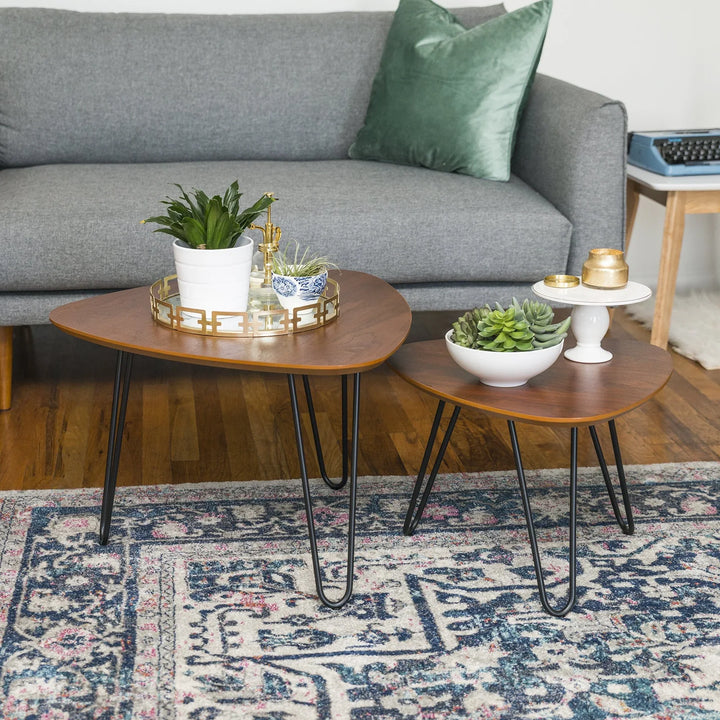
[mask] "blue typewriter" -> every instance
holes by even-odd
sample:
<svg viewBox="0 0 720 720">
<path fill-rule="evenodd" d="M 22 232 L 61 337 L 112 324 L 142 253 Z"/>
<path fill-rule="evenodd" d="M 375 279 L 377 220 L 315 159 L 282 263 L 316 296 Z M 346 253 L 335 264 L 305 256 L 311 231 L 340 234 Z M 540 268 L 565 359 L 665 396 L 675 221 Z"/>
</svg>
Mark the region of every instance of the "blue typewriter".
<svg viewBox="0 0 720 720">
<path fill-rule="evenodd" d="M 628 162 L 632 164 L 656 173 L 668 176 L 720 174 L 720 129 L 636 132 L 629 133 Z"/>
</svg>

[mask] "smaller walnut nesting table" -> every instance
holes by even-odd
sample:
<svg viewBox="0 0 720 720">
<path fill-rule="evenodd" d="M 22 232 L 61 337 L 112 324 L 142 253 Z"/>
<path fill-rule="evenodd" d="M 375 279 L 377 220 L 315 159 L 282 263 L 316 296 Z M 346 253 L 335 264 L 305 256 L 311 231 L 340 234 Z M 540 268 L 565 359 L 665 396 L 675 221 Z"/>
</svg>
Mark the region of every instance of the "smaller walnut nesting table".
<svg viewBox="0 0 720 720">
<path fill-rule="evenodd" d="M 72 336 L 116 350 L 117 356 L 100 527 L 100 544 L 108 543 L 133 357 L 139 355 L 206 366 L 287 374 L 316 588 L 322 603 L 337 609 L 350 599 L 353 585 L 354 545 L 359 427 L 360 375 L 383 363 L 404 341 L 410 329 L 411 311 L 402 296 L 387 283 L 369 274 L 345 270 L 330 272 L 340 286 L 341 302 L 337 319 L 320 328 L 288 335 L 248 338 L 213 337 L 179 332 L 156 323 L 151 316 L 149 286 L 111 293 L 67 304 L 51 312 L 50 321 Z M 296 388 L 296 374 L 302 377 L 320 471 L 326 485 L 337 490 L 349 483 L 349 507 L 346 586 L 341 597 L 331 600 L 326 596 L 322 581 Z M 327 477 L 310 390 L 309 375 L 341 376 L 342 427 L 342 477 L 334 481 Z M 347 432 L 348 416 L 347 379 L 353 376 L 353 394 L 351 436 Z"/>
<path fill-rule="evenodd" d="M 669 353 L 655 346 L 635 341 L 610 339 L 606 342 L 614 357 L 606 363 L 577 363 L 562 357 L 548 370 L 521 387 L 501 388 L 486 386 L 451 360 L 443 339 L 405 344 L 389 361 L 390 366 L 405 380 L 438 398 L 439 402 L 405 520 L 404 533 L 411 536 L 421 518 L 461 408 L 475 409 L 507 420 L 541 603 L 549 614 L 564 617 L 576 603 L 576 507 L 578 426 L 588 426 L 617 522 L 625 534 L 633 534 L 634 524 L 614 419 L 643 404 L 664 387 L 673 371 Z M 567 601 L 559 607 L 553 607 L 547 597 L 542 567 L 515 424 L 516 421 L 570 427 L 569 579 Z M 608 422 L 625 514 L 623 520 L 595 426 L 601 422 Z M 429 476 L 425 477 L 446 402 L 455 406 Z"/>
</svg>

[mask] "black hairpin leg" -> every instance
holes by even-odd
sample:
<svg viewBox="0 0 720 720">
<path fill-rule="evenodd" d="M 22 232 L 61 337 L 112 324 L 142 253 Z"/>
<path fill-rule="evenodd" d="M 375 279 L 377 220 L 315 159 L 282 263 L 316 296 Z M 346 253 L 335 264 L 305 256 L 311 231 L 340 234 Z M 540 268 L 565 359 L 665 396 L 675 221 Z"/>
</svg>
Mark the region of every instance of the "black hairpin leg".
<svg viewBox="0 0 720 720">
<path fill-rule="evenodd" d="M 435 442 L 445 405 L 445 401 L 440 400 L 438 405 L 426 447 L 403 526 L 403 533 L 408 536 L 413 534 L 421 518 L 452 434 L 460 411 L 460 406 L 455 406 L 436 458 L 419 503 L 417 502 L 423 483 L 426 471 Z"/>
<path fill-rule="evenodd" d="M 133 358 L 133 354 L 123 351 L 118 351 L 109 431 L 105 478 L 100 521 L 100 542 L 103 546 L 108 542 L 122 442 L 122 438 L 126 412 Z"/>
<path fill-rule="evenodd" d="M 328 599 L 324 592 L 320 568 L 313 513 L 300 418 L 295 380 L 295 375 L 288 375 L 288 380 L 300 467 L 305 508 L 306 512 L 316 588 L 320 599 L 327 607 L 340 608 L 348 601 L 352 593 L 354 565 L 354 553 L 358 444 L 360 379 L 360 373 L 354 374 L 352 431 L 349 482 L 349 502 L 347 548 L 347 570 L 345 591 L 341 598 L 334 600 Z"/>
<path fill-rule="evenodd" d="M 618 524 L 624 534 L 634 534 L 634 521 L 619 445 L 616 428 L 614 419 L 608 422 L 610 432 L 618 478 L 622 496 L 626 520 L 622 518 L 615 492 L 609 474 L 608 469 L 594 425 L 589 427 L 590 434 L 593 442 L 615 517 Z"/>
<path fill-rule="evenodd" d="M 514 421 L 508 419 L 508 424 L 514 456 L 522 501 L 532 553 L 541 603 L 544 609 L 552 616 L 561 617 L 567 614 L 572 608 L 576 601 L 576 501 L 577 479 L 577 427 L 571 427 L 570 505 L 569 512 L 569 572 L 567 601 L 563 607 L 553 608 L 548 602 L 542 568 L 531 509 Z"/>
<path fill-rule="evenodd" d="M 324 481 L 330 488 L 338 490 L 343 488 L 346 484 L 348 479 L 348 446 L 350 441 L 348 437 L 347 408 L 348 403 L 347 382 L 347 375 L 342 375 L 342 478 L 336 482 L 329 478 L 326 469 L 314 408 L 308 376 L 303 374 L 303 383 L 311 424 L 319 470 Z"/>
</svg>

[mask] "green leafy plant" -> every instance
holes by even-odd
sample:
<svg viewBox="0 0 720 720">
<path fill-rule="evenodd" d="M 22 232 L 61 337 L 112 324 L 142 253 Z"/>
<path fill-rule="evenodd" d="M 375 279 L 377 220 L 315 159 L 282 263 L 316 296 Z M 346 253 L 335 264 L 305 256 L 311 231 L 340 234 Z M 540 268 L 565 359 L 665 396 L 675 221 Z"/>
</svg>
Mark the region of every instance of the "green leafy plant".
<svg viewBox="0 0 720 720">
<path fill-rule="evenodd" d="M 141 222 L 151 222 L 163 226 L 153 231 L 171 235 L 183 241 L 189 246 L 196 249 L 224 249 L 233 247 L 240 236 L 275 199 L 271 194 L 266 193 L 250 207 L 240 211 L 239 203 L 241 196 L 236 179 L 222 196 L 218 195 L 211 197 L 201 190 L 195 190 L 189 194 L 180 185 L 176 184 L 180 191 L 180 198 L 174 199 L 169 197 L 162 202 L 167 206 L 167 215 L 149 217 Z"/>
<path fill-rule="evenodd" d="M 277 251 L 273 256 L 273 272 L 278 275 L 282 275 L 296 277 L 306 277 L 320 274 L 329 269 L 338 267 L 325 257 L 311 254 L 310 248 L 306 248 L 300 256 L 300 247 L 298 243 L 293 243 L 295 251 L 291 253 L 290 244 L 282 250 Z"/>
<path fill-rule="evenodd" d="M 488 304 L 481 308 L 475 308 L 461 316 L 452 324 L 453 332 L 451 340 L 462 347 L 502 352 L 528 351 L 550 347 L 559 344 L 566 336 L 571 322 L 571 318 L 555 323 L 553 309 L 548 305 L 538 301 L 524 300 L 521 305 L 514 297 L 509 307 L 504 309 L 498 302 L 493 310 Z"/>
</svg>

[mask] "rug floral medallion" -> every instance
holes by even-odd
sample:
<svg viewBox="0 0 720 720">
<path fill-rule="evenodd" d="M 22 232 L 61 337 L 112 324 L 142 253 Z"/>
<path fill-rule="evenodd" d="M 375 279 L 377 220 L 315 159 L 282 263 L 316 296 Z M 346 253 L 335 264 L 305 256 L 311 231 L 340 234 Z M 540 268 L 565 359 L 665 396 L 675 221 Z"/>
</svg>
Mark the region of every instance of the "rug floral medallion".
<svg viewBox="0 0 720 720">
<path fill-rule="evenodd" d="M 1 492 L 0 631 L 0 715 L 3 719 L 74 720 L 231 720 L 454 718 L 623 718 L 712 720 L 720 715 L 720 463 L 627 467 L 637 526 L 634 536 L 624 536 L 615 523 L 602 479 L 594 469 L 581 469 L 578 496 L 578 603 L 566 618 L 552 618 L 541 610 L 521 505 L 512 472 L 440 477 L 415 537 L 402 536 L 402 523 L 414 478 L 360 478 L 354 596 L 340 611 L 326 608 L 316 598 L 299 481 L 119 488 L 109 545 L 98 545 L 99 490 Z M 557 604 L 565 597 L 567 472 L 556 470 L 528 473 L 548 587 Z M 316 513 L 328 595 L 342 595 L 345 573 L 346 491 L 334 492 L 315 480 Z"/>
</svg>

